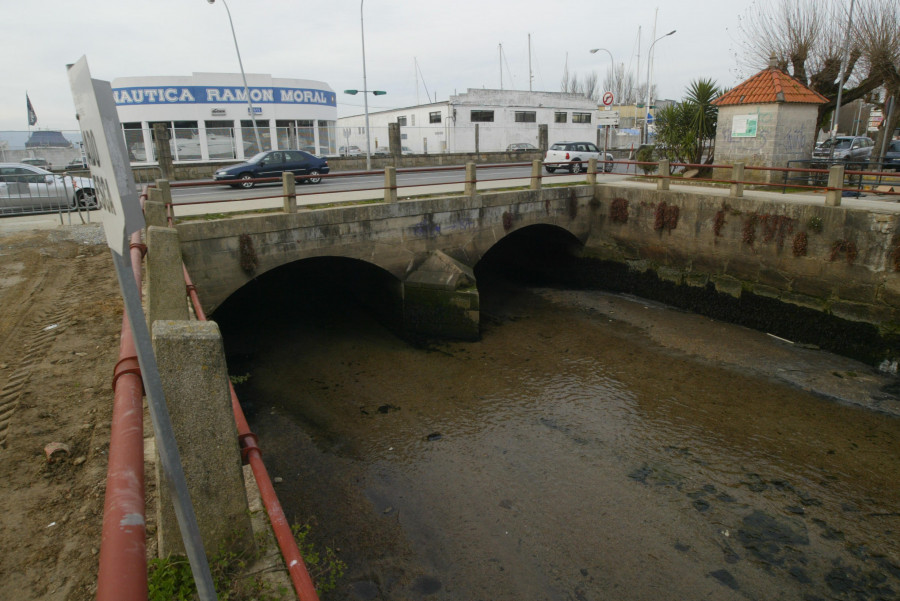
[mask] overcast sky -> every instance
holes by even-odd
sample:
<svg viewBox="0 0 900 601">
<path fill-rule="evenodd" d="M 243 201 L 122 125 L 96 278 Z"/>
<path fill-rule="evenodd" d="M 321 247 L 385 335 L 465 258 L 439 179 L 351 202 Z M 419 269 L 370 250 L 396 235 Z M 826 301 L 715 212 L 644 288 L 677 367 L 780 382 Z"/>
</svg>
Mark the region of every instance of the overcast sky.
<svg viewBox="0 0 900 601">
<path fill-rule="evenodd" d="M 446 98 L 469 88 L 501 88 L 501 43 L 503 89 L 529 89 L 528 33 L 531 37 L 533 90 L 558 91 L 567 60 L 569 71 L 583 75 L 595 69 L 602 79 L 611 62 L 606 52 L 588 53 L 592 47 L 609 49 L 616 61 L 636 71 L 639 26 L 641 30 L 641 83 L 647 79 L 646 55 L 653 31 L 655 13 L 657 38 L 674 29 L 677 33 L 656 43 L 652 80 L 661 98 L 680 99 L 690 81 L 704 76 L 730 87 L 754 73 L 740 72 L 735 54 L 741 37 L 737 26 L 753 0 L 633 0 L 629 2 L 583 0 L 363 0 L 368 89 L 387 90 L 387 96 L 370 97 L 370 111 L 408 106 Z M 12 15 L 13 0 L 0 0 L 5 25 L 0 45 L 3 62 L 3 84 L 0 88 L 0 130 L 27 130 L 26 91 L 38 116 L 37 129 L 77 130 L 65 66 L 86 55 L 93 78 L 107 80 L 127 76 L 179 76 L 199 72 L 240 72 L 226 10 L 221 0 L 210 6 L 207 0 L 37 0 L 17 4 L 19 15 Z M 363 88 L 359 0 L 228 0 L 246 73 L 325 81 L 338 93 L 338 116 L 363 113 L 362 97 L 342 94 L 345 88 Z M 417 87 L 415 61 L 420 71 Z"/>
</svg>

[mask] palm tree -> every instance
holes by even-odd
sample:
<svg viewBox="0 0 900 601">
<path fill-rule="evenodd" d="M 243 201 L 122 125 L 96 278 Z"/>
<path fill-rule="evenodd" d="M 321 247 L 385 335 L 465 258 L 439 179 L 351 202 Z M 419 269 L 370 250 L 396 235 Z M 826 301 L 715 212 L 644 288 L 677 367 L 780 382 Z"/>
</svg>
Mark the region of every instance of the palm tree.
<svg viewBox="0 0 900 601">
<path fill-rule="evenodd" d="M 715 82 L 708 79 L 700 79 L 691 83 L 682 102 L 665 107 L 657 112 L 657 140 L 661 147 L 659 151 L 671 161 L 695 164 L 712 164 L 718 110 L 711 102 L 721 94 Z"/>
<path fill-rule="evenodd" d="M 706 164 L 712 164 L 715 139 L 718 109 L 712 103 L 720 94 L 720 90 L 712 79 L 700 79 L 692 82 L 687 91 L 685 102 L 689 107 L 691 118 L 690 126 L 695 142 L 691 162 L 696 164 L 700 164 L 706 154 Z"/>
</svg>

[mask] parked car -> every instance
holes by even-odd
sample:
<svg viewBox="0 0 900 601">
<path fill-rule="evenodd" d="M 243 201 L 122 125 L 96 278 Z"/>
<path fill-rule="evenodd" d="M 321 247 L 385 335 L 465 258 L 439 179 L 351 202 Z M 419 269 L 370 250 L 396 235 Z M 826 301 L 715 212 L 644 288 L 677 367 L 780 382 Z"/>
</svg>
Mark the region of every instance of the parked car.
<svg viewBox="0 0 900 601">
<path fill-rule="evenodd" d="M 25 158 L 21 160 L 21 163 L 38 167 L 45 169 L 49 171 L 52 167 L 51 163 L 47 159 L 41 158 Z"/>
<path fill-rule="evenodd" d="M 552 144 L 545 155 L 545 168 L 548 173 L 553 173 L 558 169 L 568 169 L 570 173 L 576 174 L 586 170 L 588 159 L 595 158 L 601 163 L 603 152 L 595 144 L 588 142 L 564 142 Z M 602 167 L 604 172 L 611 172 L 614 166 L 612 162 L 614 158 L 611 153 L 606 153 L 606 161 Z"/>
<path fill-rule="evenodd" d="M 410 147 L 405 146 L 401 146 L 401 155 L 411 155 L 415 153 L 409 148 Z"/>
<path fill-rule="evenodd" d="M 279 150 L 259 153 L 244 163 L 218 169 L 214 175 L 214 180 L 236 187 L 251 188 L 256 184 L 251 180 L 263 178 L 280 177 L 283 172 L 291 172 L 297 175 L 306 175 L 310 176 L 300 180 L 315 184 L 321 183 L 321 175 L 329 173 L 327 160 L 299 150 Z"/>
<path fill-rule="evenodd" d="M 0 163 L 0 214 L 29 213 L 57 210 L 61 208 L 84 208 L 91 209 L 98 208 L 93 181 L 89 178 L 55 174 L 39 167 L 22 163 Z"/>
<path fill-rule="evenodd" d="M 67 170 L 82 170 L 89 169 L 85 159 L 81 158 L 75 158 L 68 163 L 66 167 Z"/>
<path fill-rule="evenodd" d="M 366 154 L 359 147 L 354 145 L 348 146 L 341 146 L 339 149 L 339 154 L 342 156 L 357 156 Z"/>
<path fill-rule="evenodd" d="M 529 143 L 515 143 L 507 146 L 507 152 L 521 152 L 536 151 L 540 149 Z"/>
<path fill-rule="evenodd" d="M 829 160 L 838 161 L 846 163 L 868 160 L 872 153 L 873 149 L 874 143 L 870 138 L 863 136 L 838 136 L 827 140 L 813 150 L 812 157 L 813 161 Z"/>
<path fill-rule="evenodd" d="M 886 171 L 888 169 L 900 171 L 900 140 L 893 140 L 887 147 L 883 159 L 883 167 Z"/>
</svg>

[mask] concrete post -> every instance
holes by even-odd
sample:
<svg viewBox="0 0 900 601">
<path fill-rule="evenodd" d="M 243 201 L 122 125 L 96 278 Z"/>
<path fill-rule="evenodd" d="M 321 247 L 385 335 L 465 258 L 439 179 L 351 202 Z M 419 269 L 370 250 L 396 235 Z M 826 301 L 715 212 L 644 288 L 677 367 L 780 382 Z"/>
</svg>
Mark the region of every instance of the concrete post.
<svg viewBox="0 0 900 601">
<path fill-rule="evenodd" d="M 209 556 L 231 541 L 234 552 L 251 551 L 254 545 L 237 432 L 232 410 L 222 337 L 215 322 L 161 320 L 153 324 L 153 345 L 169 412 L 188 485 L 188 489 L 206 551 Z M 159 557 L 185 553 L 171 498 L 170 485 L 161 473 L 157 462 L 157 477 L 159 486 L 158 525 Z"/>
<path fill-rule="evenodd" d="M 826 193 L 825 202 L 825 206 L 841 206 L 842 191 L 844 176 L 844 165 L 834 165 L 829 168 L 828 187 L 829 189 Z"/>
<path fill-rule="evenodd" d="M 743 196 L 744 186 L 743 182 L 744 176 L 744 170 L 745 164 L 742 162 L 737 162 L 733 164 L 732 178 L 733 182 L 730 189 L 730 196 L 739 198 Z"/>
<path fill-rule="evenodd" d="M 283 196 L 283 211 L 286 213 L 297 213 L 296 183 L 295 175 L 291 172 L 282 172 Z"/>
<path fill-rule="evenodd" d="M 667 159 L 661 159 L 658 163 L 658 169 L 657 190 L 669 190 L 670 183 L 669 162 Z"/>
<path fill-rule="evenodd" d="M 548 124 L 540 124 L 538 127 L 538 146 L 542 153 L 545 155 L 549 147 L 548 138 Z"/>
<path fill-rule="evenodd" d="M 542 160 L 532 160 L 532 169 L 531 178 L 530 189 L 535 190 L 541 189 L 542 185 Z"/>
<path fill-rule="evenodd" d="M 188 320 L 189 316 L 178 232 L 175 228 L 161 227 L 152 225 L 147 228 L 147 245 L 148 321 L 151 326 L 156 320 Z"/>
<path fill-rule="evenodd" d="M 397 192 L 397 188 L 396 167 L 392 166 L 386 166 L 384 174 L 385 178 L 384 197 L 384 203 L 396 203 L 398 199 Z"/>
<path fill-rule="evenodd" d="M 480 137 L 479 124 L 476 123 L 474 127 L 475 145 L 475 153 L 478 154 L 479 152 L 480 147 L 479 143 L 480 141 Z"/>
<path fill-rule="evenodd" d="M 400 124 L 395 122 L 388 124 L 389 134 L 389 146 L 390 152 L 396 162 L 400 158 L 402 151 Z"/>
<path fill-rule="evenodd" d="M 171 148 L 169 144 L 170 134 L 166 123 L 154 123 L 153 127 L 157 160 L 163 178 L 169 180 L 174 180 L 174 168 Z"/>
<path fill-rule="evenodd" d="M 146 226 L 155 225 L 162 227 L 168 227 L 168 216 L 166 205 L 172 203 L 171 190 L 169 181 L 165 179 L 157 179 L 154 187 L 149 188 L 148 197 L 144 207 Z M 151 206 L 147 206 L 151 203 L 155 204 Z"/>
<path fill-rule="evenodd" d="M 465 184 L 465 196 L 474 196 L 477 191 L 477 185 L 476 164 L 473 162 L 466 163 L 465 176 L 466 183 Z"/>
<path fill-rule="evenodd" d="M 158 195 L 158 191 L 151 188 L 149 192 L 149 199 L 144 202 L 143 208 L 146 226 L 168 227 L 167 217 L 164 203 L 151 200 Z"/>
<path fill-rule="evenodd" d="M 588 162 L 587 177 L 587 183 L 590 185 L 596 185 L 597 181 L 597 158 L 590 158 Z"/>
</svg>

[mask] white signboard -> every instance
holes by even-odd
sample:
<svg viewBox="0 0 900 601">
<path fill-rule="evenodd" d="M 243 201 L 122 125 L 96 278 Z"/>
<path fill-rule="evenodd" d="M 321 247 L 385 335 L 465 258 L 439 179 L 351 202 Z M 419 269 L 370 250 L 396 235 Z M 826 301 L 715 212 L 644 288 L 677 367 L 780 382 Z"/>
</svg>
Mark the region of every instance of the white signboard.
<svg viewBox="0 0 900 601">
<path fill-rule="evenodd" d="M 600 111 L 597 123 L 598 126 L 619 126 L 619 111 Z"/>
<path fill-rule="evenodd" d="M 732 128 L 732 137 L 757 137 L 758 114 L 747 114 L 745 115 L 736 115 L 733 117 Z"/>
<path fill-rule="evenodd" d="M 68 69 L 71 90 L 83 138 L 85 154 L 94 184 L 108 245 L 117 254 L 124 255 L 126 238 L 145 225 L 137 192 L 111 87 L 109 82 L 91 79 L 86 57 L 82 57 Z"/>
</svg>

